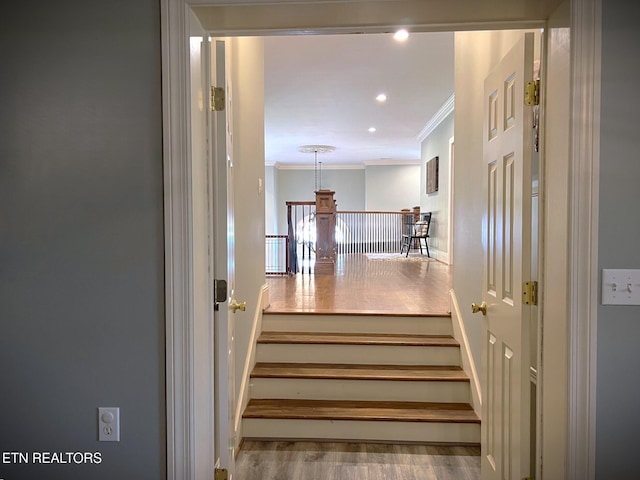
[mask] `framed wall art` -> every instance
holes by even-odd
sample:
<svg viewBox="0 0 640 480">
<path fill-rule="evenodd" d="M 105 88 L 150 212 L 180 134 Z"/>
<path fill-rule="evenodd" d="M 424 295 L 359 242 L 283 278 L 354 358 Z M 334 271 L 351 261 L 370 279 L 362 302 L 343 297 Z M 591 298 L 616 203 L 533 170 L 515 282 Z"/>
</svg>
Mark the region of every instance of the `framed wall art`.
<svg viewBox="0 0 640 480">
<path fill-rule="evenodd" d="M 439 158 L 440 157 L 436 156 L 426 162 L 426 193 L 429 194 L 437 192 L 439 187 Z"/>
</svg>

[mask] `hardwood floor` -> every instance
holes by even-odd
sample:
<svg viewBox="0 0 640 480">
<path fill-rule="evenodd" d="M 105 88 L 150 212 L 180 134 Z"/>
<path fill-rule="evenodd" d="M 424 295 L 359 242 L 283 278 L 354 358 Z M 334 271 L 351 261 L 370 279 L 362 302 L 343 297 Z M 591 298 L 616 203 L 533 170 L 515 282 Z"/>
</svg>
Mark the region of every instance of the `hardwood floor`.
<svg viewBox="0 0 640 480">
<path fill-rule="evenodd" d="M 338 256 L 335 275 L 298 274 L 291 277 L 270 277 L 266 280 L 269 286 L 270 304 L 268 310 L 276 312 L 298 312 L 343 313 L 353 312 L 368 313 L 433 315 L 450 312 L 451 267 L 435 260 L 413 253 L 407 258 L 403 257 L 392 260 L 371 259 L 363 254 L 350 254 Z"/>
<path fill-rule="evenodd" d="M 451 268 L 443 263 L 410 255 L 408 259 L 380 260 L 357 254 L 338 256 L 335 275 L 298 274 L 292 277 L 268 277 L 270 304 L 266 311 L 274 313 L 310 312 L 327 314 L 356 313 L 394 315 L 436 316 L 450 313 Z M 480 478 L 480 448 L 473 446 L 448 446 L 405 444 L 359 443 L 297 441 L 251 441 L 244 442 L 238 454 L 234 478 L 242 480 L 476 480 Z M 279 363 L 262 364 L 254 373 L 255 377 L 285 376 L 290 378 L 328 375 L 358 378 L 370 376 L 371 367 L 335 364 L 330 366 L 307 364 L 296 369 L 287 364 L 285 375 Z M 368 334 L 355 336 L 326 334 L 321 336 L 301 333 L 269 333 L 262 340 L 277 343 L 292 335 L 304 343 L 361 341 L 405 344 L 424 343 L 426 339 L 418 337 Z M 376 366 L 384 375 L 399 379 L 439 379 L 442 375 L 453 381 L 465 380 L 459 367 L 442 366 L 418 369 L 400 366 Z M 428 342 L 437 344 L 450 341 L 434 335 Z M 423 404 L 416 410 L 405 414 L 425 416 Z M 312 405 L 313 414 L 319 415 L 317 405 Z M 465 410 L 451 415 L 464 415 Z"/>
<path fill-rule="evenodd" d="M 383 444 L 326 443 L 308 442 L 262 442 L 246 441 L 237 458 L 235 478 L 239 480 L 478 480 L 480 476 L 480 447 L 449 447 L 402 444 L 397 445 Z"/>
</svg>

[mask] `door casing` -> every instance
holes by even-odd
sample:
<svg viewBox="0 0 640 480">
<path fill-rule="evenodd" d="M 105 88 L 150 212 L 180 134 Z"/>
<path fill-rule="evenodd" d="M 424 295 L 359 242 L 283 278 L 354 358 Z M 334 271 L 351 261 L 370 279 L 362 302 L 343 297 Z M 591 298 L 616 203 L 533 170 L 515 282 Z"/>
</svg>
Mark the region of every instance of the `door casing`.
<svg viewBox="0 0 640 480">
<path fill-rule="evenodd" d="M 566 306 L 569 318 L 569 361 L 568 412 L 567 479 L 595 479 L 595 371 L 597 300 L 597 254 L 599 147 L 599 121 L 601 0 L 575 0 L 571 3 L 572 99 L 570 128 L 571 141 L 570 168 L 573 173 L 568 193 L 570 202 L 570 257 L 568 268 L 570 291 Z M 188 436 L 196 420 L 193 404 L 195 391 L 191 374 L 194 370 L 193 347 L 188 340 L 193 327 L 192 288 L 185 279 L 192 278 L 193 268 L 189 238 L 191 234 L 189 201 L 192 193 L 188 175 L 190 164 L 188 114 L 189 86 L 187 82 L 188 60 L 188 17 L 194 7 L 229 3 L 222 0 L 161 0 L 162 66 L 163 88 L 163 155 L 165 220 L 166 336 L 167 356 L 167 479 L 195 479 L 194 450 Z M 522 28 L 521 24 L 515 25 L 503 22 L 483 24 L 485 29 Z M 452 23 L 447 25 L 447 30 L 466 29 L 468 25 Z M 533 19 L 526 27 L 544 27 L 544 22 Z M 370 28 L 372 32 L 385 27 L 385 18 L 378 18 L 379 26 Z M 421 26 L 422 31 L 442 29 L 441 25 Z M 552 279 L 547 279 L 544 289 L 551 288 Z M 235 32 L 218 32 L 229 36 Z M 255 36 L 265 32 L 255 30 Z"/>
</svg>

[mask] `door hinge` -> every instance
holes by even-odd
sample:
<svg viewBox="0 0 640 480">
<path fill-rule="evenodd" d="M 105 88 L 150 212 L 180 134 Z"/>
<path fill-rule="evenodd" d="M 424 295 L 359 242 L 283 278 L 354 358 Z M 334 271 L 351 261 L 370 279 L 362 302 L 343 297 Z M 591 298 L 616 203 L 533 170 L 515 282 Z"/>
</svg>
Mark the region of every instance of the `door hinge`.
<svg viewBox="0 0 640 480">
<path fill-rule="evenodd" d="M 525 87 L 525 97 L 524 101 L 526 106 L 532 106 L 539 105 L 540 101 L 540 80 L 534 80 L 527 83 Z"/>
<path fill-rule="evenodd" d="M 216 468 L 214 471 L 214 480 L 228 480 L 228 470 L 226 469 Z"/>
<path fill-rule="evenodd" d="M 211 111 L 224 111 L 225 107 L 225 91 L 223 87 L 215 87 L 211 86 L 211 96 L 210 103 Z"/>
<path fill-rule="evenodd" d="M 531 281 L 529 282 L 525 282 L 523 286 L 523 304 L 528 305 L 538 305 L 538 281 Z"/>
</svg>

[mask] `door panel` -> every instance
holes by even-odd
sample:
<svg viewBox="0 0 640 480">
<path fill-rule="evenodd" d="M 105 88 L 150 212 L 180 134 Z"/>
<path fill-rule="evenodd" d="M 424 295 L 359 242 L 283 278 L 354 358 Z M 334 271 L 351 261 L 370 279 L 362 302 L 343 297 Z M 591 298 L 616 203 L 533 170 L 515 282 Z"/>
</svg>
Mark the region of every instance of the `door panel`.
<svg viewBox="0 0 640 480">
<path fill-rule="evenodd" d="M 233 190 L 233 149 L 230 113 L 231 109 L 231 95 L 227 72 L 227 42 L 223 39 L 211 39 L 211 86 L 225 87 L 225 110 L 211 113 L 212 168 L 215 205 L 214 212 L 214 247 L 215 267 L 214 276 L 227 282 L 227 301 L 218 305 L 215 314 L 216 364 L 215 377 L 216 397 L 216 461 L 220 468 L 226 469 L 232 474 L 234 470 L 234 437 L 233 433 L 235 396 L 234 375 L 233 315 L 229 311 L 229 302 L 233 297 L 235 285 L 235 242 Z"/>
<path fill-rule="evenodd" d="M 531 253 L 531 139 L 532 113 L 530 107 L 524 107 L 524 86 L 533 76 L 533 34 L 523 34 L 522 38 L 494 69 L 485 81 L 484 161 L 486 165 L 486 177 L 484 181 L 486 196 L 484 250 L 484 271 L 483 300 L 488 304 L 484 324 L 485 346 L 483 366 L 486 397 L 483 407 L 482 440 L 482 479 L 518 479 L 530 475 L 530 447 L 529 328 L 530 308 L 522 303 L 522 286 L 530 277 Z"/>
<path fill-rule="evenodd" d="M 192 277 L 190 281 L 192 285 L 193 321 L 191 340 L 193 348 L 193 382 L 192 403 L 194 422 L 191 433 L 195 477 L 202 478 L 212 471 L 214 463 L 213 454 L 215 447 L 212 432 L 216 425 L 214 403 L 215 388 L 212 372 L 214 360 L 214 335 L 210 277 L 210 229 L 212 225 L 208 191 L 207 114 L 203 100 L 208 87 L 208 41 L 202 27 L 192 23 L 191 28 L 201 33 L 190 38 L 189 74 L 190 86 L 190 100 L 189 105 L 191 133 L 190 143 L 191 161 L 190 177 L 192 190 L 190 202 L 192 229 Z"/>
</svg>

